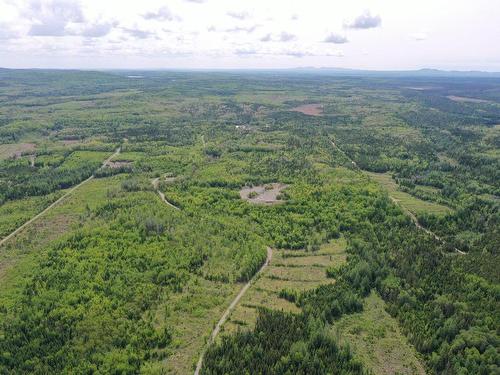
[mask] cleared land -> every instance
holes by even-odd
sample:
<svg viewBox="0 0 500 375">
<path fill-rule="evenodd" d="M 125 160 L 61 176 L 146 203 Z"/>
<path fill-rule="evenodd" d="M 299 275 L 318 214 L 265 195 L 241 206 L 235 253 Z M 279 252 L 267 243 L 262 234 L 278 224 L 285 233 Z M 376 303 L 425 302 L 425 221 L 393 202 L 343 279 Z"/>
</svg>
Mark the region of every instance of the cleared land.
<svg viewBox="0 0 500 375">
<path fill-rule="evenodd" d="M 461 102 L 480 103 L 488 103 L 489 101 L 487 100 L 475 98 L 466 97 L 451 95 L 446 97 L 452 101 Z"/>
<path fill-rule="evenodd" d="M 385 311 L 384 302 L 375 291 L 364 300 L 364 308 L 362 312 L 344 316 L 332 326 L 332 331 L 341 341 L 350 345 L 355 354 L 363 363 L 369 369 L 375 374 L 386 375 L 406 374 L 404 375 L 425 374 L 425 370 L 414 348 L 409 344 L 399 328 L 397 321 Z"/>
<path fill-rule="evenodd" d="M 449 207 L 437 203 L 425 201 L 417 198 L 407 193 L 398 190 L 398 186 L 389 173 L 383 173 L 365 172 L 371 178 L 386 188 L 391 198 L 412 213 L 416 214 L 425 213 L 429 213 L 437 215 L 444 215 L 452 211 Z"/>
<path fill-rule="evenodd" d="M 313 116 L 322 116 L 323 114 L 323 105 L 321 104 L 304 104 L 306 105 L 302 105 L 292 108 L 291 111 L 303 113 L 303 114 Z"/>
<path fill-rule="evenodd" d="M 230 333 L 242 329 L 250 329 L 255 323 L 259 307 L 264 307 L 279 310 L 294 312 L 301 311 L 295 304 L 279 297 L 279 292 L 283 289 L 287 289 L 301 291 L 311 289 L 320 285 L 335 281 L 326 277 L 326 268 L 332 265 L 340 265 L 346 261 L 345 247 L 346 243 L 343 237 L 323 245 L 319 251 L 306 253 L 302 251 L 284 250 L 275 250 L 270 264 L 242 299 L 240 303 L 233 311 L 228 322 L 224 325 L 223 330 Z"/>
<path fill-rule="evenodd" d="M 288 186 L 280 183 L 271 183 L 273 184 L 262 185 L 251 187 L 245 187 L 240 190 L 240 197 L 243 199 L 255 204 L 275 204 L 282 203 L 285 202 L 279 199 L 280 192 Z"/>
<path fill-rule="evenodd" d="M 37 146 L 33 143 L 17 143 L 13 144 L 4 144 L 0 145 L 0 160 L 5 159 L 12 157 L 19 157 L 24 154 L 26 154 L 34 151 Z"/>
</svg>

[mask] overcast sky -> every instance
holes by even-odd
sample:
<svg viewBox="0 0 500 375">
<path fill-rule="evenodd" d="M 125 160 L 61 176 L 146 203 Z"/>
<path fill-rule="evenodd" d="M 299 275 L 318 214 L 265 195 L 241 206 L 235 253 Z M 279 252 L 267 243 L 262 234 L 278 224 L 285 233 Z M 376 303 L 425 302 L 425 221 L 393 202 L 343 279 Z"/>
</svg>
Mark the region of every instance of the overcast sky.
<svg viewBox="0 0 500 375">
<path fill-rule="evenodd" d="M 78 0 L 0 0 L 0 67 L 97 68 L 281 68 L 312 66 L 375 69 L 410 69 L 427 68 L 500 71 L 500 0 L 494 0 L 293 0 Z"/>
</svg>

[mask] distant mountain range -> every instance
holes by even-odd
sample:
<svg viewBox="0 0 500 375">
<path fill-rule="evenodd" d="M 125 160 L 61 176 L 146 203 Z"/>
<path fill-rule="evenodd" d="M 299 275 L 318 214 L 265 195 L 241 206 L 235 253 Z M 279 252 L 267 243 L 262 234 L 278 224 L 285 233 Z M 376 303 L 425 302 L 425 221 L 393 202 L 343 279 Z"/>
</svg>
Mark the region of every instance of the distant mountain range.
<svg viewBox="0 0 500 375">
<path fill-rule="evenodd" d="M 344 68 L 324 67 L 319 68 L 309 67 L 300 67 L 298 68 L 289 69 L 292 71 L 341 75 L 352 75 L 375 76 L 406 76 L 429 77 L 479 77 L 500 78 L 500 72 L 470 71 L 461 71 L 451 70 L 453 71 L 426 68 L 417 70 L 395 70 L 391 71 L 387 70 L 368 70 Z"/>
<path fill-rule="evenodd" d="M 391 77 L 439 77 L 500 78 L 500 72 L 472 71 L 443 70 L 426 68 L 417 70 L 370 70 L 330 67 L 322 67 L 318 68 L 312 67 L 283 68 L 269 69 L 174 69 L 79 69 L 18 69 L 0 68 L 0 72 L 6 73 L 9 71 L 42 71 L 90 71 L 130 73 L 138 72 L 171 71 L 181 72 L 186 71 L 211 72 L 246 72 L 301 73 L 331 75 L 354 76 Z"/>
</svg>

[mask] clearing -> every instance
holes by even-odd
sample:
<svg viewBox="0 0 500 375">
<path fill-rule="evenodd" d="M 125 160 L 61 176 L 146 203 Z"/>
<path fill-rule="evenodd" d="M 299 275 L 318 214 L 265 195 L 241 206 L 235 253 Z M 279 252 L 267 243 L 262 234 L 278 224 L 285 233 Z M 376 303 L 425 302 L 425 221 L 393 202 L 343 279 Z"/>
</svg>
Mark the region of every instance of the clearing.
<svg viewBox="0 0 500 375">
<path fill-rule="evenodd" d="M 368 176 L 386 188 L 391 198 L 405 208 L 405 209 L 414 214 L 428 213 L 442 216 L 452 211 L 449 207 L 436 203 L 422 200 L 411 195 L 405 192 L 399 191 L 397 183 L 394 181 L 389 173 L 365 172 Z"/>
<path fill-rule="evenodd" d="M 465 97 L 450 95 L 451 96 L 447 96 L 447 98 L 453 101 L 457 102 L 461 102 L 480 103 L 488 103 L 489 101 L 487 100 L 475 98 Z"/>
<path fill-rule="evenodd" d="M 399 328 L 397 321 L 385 311 L 383 300 L 376 292 L 372 292 L 370 296 L 365 299 L 362 312 L 344 316 L 332 326 L 332 333 L 338 337 L 341 342 L 348 343 L 356 356 L 360 359 L 365 366 L 375 374 L 385 375 L 402 374 L 408 375 L 425 374 L 424 368 L 417 355 L 415 348 L 409 344 Z"/>
<path fill-rule="evenodd" d="M 241 329 L 250 329 L 255 324 L 259 307 L 263 307 L 292 312 L 297 312 L 301 310 L 294 304 L 278 296 L 282 289 L 302 291 L 312 289 L 320 285 L 334 282 L 334 280 L 326 277 L 326 270 L 328 266 L 344 264 L 346 260 L 345 250 L 346 246 L 346 240 L 341 237 L 321 246 L 320 250 L 316 252 L 309 252 L 293 250 L 275 250 L 271 261 L 267 269 L 263 271 L 261 275 L 242 299 L 240 304 L 234 309 L 223 329 L 224 333 L 231 333 Z"/>
<path fill-rule="evenodd" d="M 36 145 L 33 143 L 18 143 L 14 144 L 4 144 L 0 145 L 0 160 L 5 159 L 12 158 L 18 158 L 25 154 L 31 153 L 35 151 Z"/>
<path fill-rule="evenodd" d="M 269 205 L 283 203 L 285 202 L 280 199 L 280 194 L 282 190 L 289 186 L 284 184 L 278 183 L 271 183 L 273 184 L 260 185 L 252 187 L 245 187 L 240 190 L 240 197 L 243 199 L 255 204 L 265 204 Z"/>
<path fill-rule="evenodd" d="M 292 108 L 291 111 L 303 113 L 303 114 L 313 116 L 322 116 L 323 114 L 323 105 L 321 104 L 304 104 L 306 105 L 302 105 Z"/>
</svg>

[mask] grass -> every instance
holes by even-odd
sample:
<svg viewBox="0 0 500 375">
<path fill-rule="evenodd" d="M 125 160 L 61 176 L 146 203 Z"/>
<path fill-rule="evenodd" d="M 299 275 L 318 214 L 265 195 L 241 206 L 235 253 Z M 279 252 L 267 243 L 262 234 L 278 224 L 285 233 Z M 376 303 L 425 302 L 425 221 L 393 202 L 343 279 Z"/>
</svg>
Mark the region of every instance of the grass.
<svg viewBox="0 0 500 375">
<path fill-rule="evenodd" d="M 443 205 L 432 202 L 425 201 L 417 198 L 407 193 L 398 190 L 398 186 L 389 173 L 380 173 L 366 172 L 366 174 L 370 176 L 370 178 L 382 185 L 388 192 L 390 196 L 404 208 L 415 214 L 419 214 L 426 213 L 438 215 L 444 215 L 452 211 L 450 208 Z"/>
<path fill-rule="evenodd" d="M 332 326 L 331 330 L 343 343 L 348 343 L 355 354 L 369 370 L 378 375 L 405 374 L 425 374 L 424 368 L 417 355 L 416 351 L 407 341 L 405 337 L 400 331 L 397 321 L 384 310 L 384 302 L 377 293 L 373 292 L 364 302 L 364 310 L 360 313 L 353 314 L 344 316 Z"/>
</svg>

